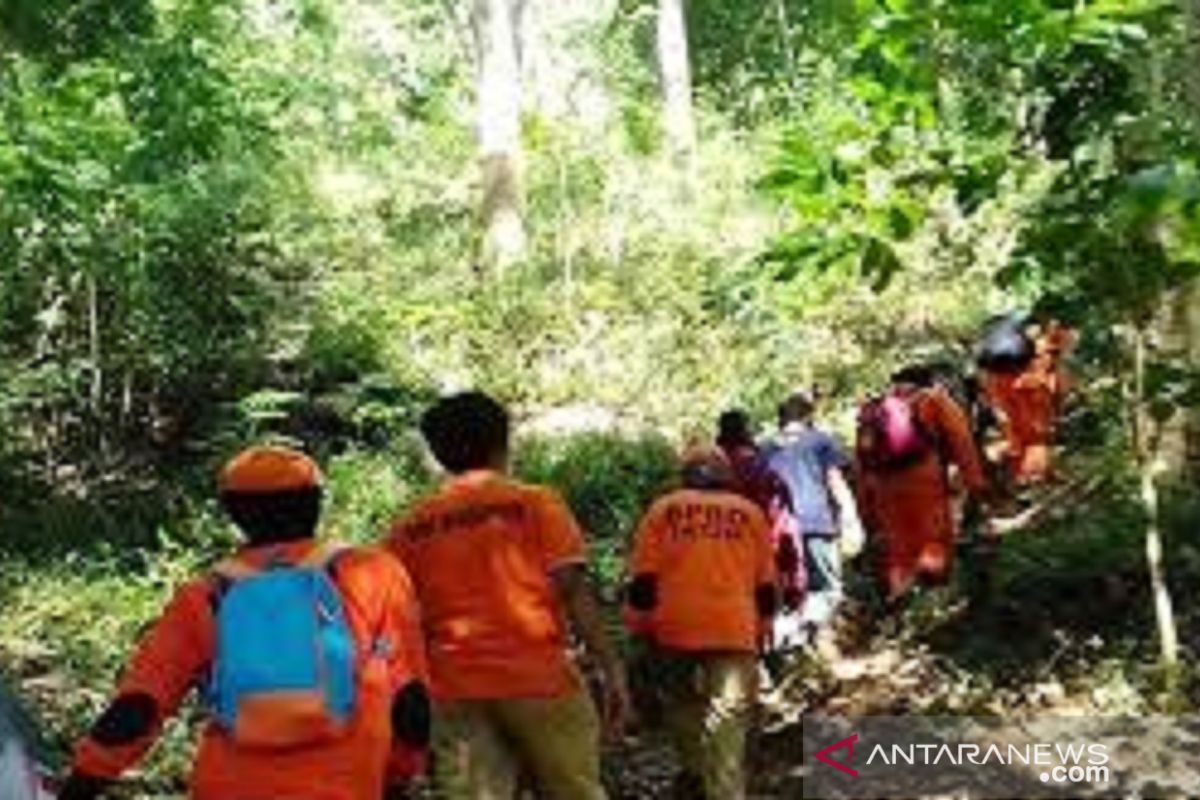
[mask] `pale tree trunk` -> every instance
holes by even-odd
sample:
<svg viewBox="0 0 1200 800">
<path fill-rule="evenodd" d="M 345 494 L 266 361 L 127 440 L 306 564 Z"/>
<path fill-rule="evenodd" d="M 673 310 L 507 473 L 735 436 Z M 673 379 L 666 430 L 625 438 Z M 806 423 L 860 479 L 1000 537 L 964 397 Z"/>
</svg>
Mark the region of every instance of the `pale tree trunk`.
<svg viewBox="0 0 1200 800">
<path fill-rule="evenodd" d="M 1134 346 L 1134 385 L 1132 401 L 1133 443 L 1135 450 L 1140 482 L 1140 491 L 1146 517 L 1145 546 L 1151 593 L 1160 644 L 1160 661 L 1170 692 L 1176 688 L 1179 667 L 1178 636 L 1172 601 L 1163 560 L 1163 538 L 1160 496 L 1158 481 L 1163 469 L 1159 426 L 1150 411 L 1150 399 L 1146 390 L 1148 326 L 1140 326 L 1135 333 Z"/>
<path fill-rule="evenodd" d="M 526 236 L 522 212 L 521 91 L 520 45 L 517 37 L 521 0 L 473 0 L 472 23 L 477 53 L 478 127 L 483 190 L 482 219 L 484 230 L 483 258 L 485 262 L 500 271 L 523 257 L 526 247 Z"/>
<path fill-rule="evenodd" d="M 680 166 L 686 169 L 689 179 L 694 168 L 694 157 L 696 140 L 686 18 L 686 0 L 660 0 L 657 24 L 657 47 L 660 79 L 664 105 L 663 118 L 666 144 L 672 156 Z"/>
</svg>

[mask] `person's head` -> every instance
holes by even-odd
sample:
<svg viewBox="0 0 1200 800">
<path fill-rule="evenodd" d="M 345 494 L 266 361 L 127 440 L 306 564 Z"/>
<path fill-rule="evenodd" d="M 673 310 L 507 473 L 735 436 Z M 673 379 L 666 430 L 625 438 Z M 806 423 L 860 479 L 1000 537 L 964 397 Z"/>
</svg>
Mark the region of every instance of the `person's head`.
<svg viewBox="0 0 1200 800">
<path fill-rule="evenodd" d="M 815 403 L 811 396 L 802 392 L 795 392 L 789 396 L 779 405 L 778 412 L 779 424 L 781 428 L 794 424 L 806 424 L 812 421 L 815 411 Z"/>
<path fill-rule="evenodd" d="M 929 388 L 934 385 L 936 378 L 936 372 L 927 365 L 921 364 L 914 364 L 905 367 L 894 373 L 891 378 L 891 383 L 896 386 L 905 386 L 921 388 Z"/>
<path fill-rule="evenodd" d="M 319 518 L 322 494 L 322 478 L 319 468 L 308 456 L 286 447 L 260 446 L 245 450 L 229 461 L 221 471 L 218 480 L 219 499 L 225 511 L 252 544 L 265 544 L 300 540 L 314 537 Z"/>
<path fill-rule="evenodd" d="M 733 469 L 728 459 L 720 449 L 702 445 L 689 447 L 681 456 L 681 477 L 686 488 L 705 490 L 722 490 L 731 488 L 735 481 Z"/>
<path fill-rule="evenodd" d="M 504 469 L 509 453 L 510 421 L 508 413 L 500 403 L 482 392 L 472 391 L 449 396 L 440 400 L 421 417 L 420 429 L 434 456 L 446 471 L 455 474 L 484 469 Z"/>
<path fill-rule="evenodd" d="M 750 417 L 745 411 L 738 409 L 723 412 L 718 419 L 718 430 L 716 442 L 719 446 L 728 448 L 753 445 L 754 439 Z"/>
</svg>

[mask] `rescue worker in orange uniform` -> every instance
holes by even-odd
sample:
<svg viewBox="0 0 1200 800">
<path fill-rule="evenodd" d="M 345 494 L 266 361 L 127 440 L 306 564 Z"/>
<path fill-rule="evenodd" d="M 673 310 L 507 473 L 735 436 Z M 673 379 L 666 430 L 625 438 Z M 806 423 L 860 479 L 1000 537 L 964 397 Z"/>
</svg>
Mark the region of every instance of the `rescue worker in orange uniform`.
<svg viewBox="0 0 1200 800">
<path fill-rule="evenodd" d="M 510 420 L 504 407 L 483 393 L 470 392 L 439 400 L 421 419 L 421 430 L 433 453 L 450 476 L 439 490 L 419 502 L 393 526 L 388 545 L 408 567 L 423 609 L 435 710 L 434 763 L 437 796 L 449 800 L 510 799 L 522 774 L 531 774 L 544 796 L 561 800 L 602 800 L 605 796 L 600 774 L 601 720 L 580 673 L 568 654 L 568 622 L 603 674 L 604 718 L 610 732 L 620 731 L 631 707 L 623 665 L 608 639 L 587 574 L 587 554 L 581 528 L 562 499 L 549 488 L 521 483 L 507 476 Z"/>
<path fill-rule="evenodd" d="M 945 389 L 935 383 L 933 373 L 928 368 L 910 367 L 897 373 L 892 379 L 893 391 L 908 399 L 912 414 L 927 445 L 917 460 L 899 467 L 881 468 L 859 463 L 860 512 L 867 530 L 879 544 L 878 579 L 886 601 L 894 605 L 917 581 L 931 585 L 943 584 L 949 579 L 958 528 L 954 502 L 955 490 L 954 477 L 973 498 L 985 502 L 989 493 L 981 461 L 966 413 Z"/>
<path fill-rule="evenodd" d="M 1034 356 L 1024 368 L 1017 372 L 984 371 L 982 381 L 986 397 L 997 414 L 1004 440 L 1004 457 L 1010 479 L 1018 485 L 1042 482 L 1051 475 L 1054 440 L 1063 402 L 1071 384 L 1062 363 L 1073 342 L 1073 336 L 1067 328 L 1052 320 L 1033 332 Z"/>
<path fill-rule="evenodd" d="M 420 768 L 429 736 L 430 704 L 425 685 L 426 669 L 418 612 L 410 583 L 402 567 L 386 552 L 370 548 L 346 548 L 331 556 L 325 569 L 342 602 L 344 631 L 352 635 L 356 650 L 347 657 L 356 665 L 353 704 L 343 727 L 308 744 L 281 749 L 247 747 L 214 716 L 204 728 L 190 780 L 192 800 L 239 800 L 244 797 L 277 800 L 378 800 L 386 787 L 408 778 Z M 139 644 L 119 683 L 116 696 L 76 749 L 72 770 L 59 796 L 63 800 L 89 800 L 102 795 L 125 771 L 141 759 L 190 691 L 212 682 L 218 655 L 218 610 L 233 594 L 214 570 L 183 585 Z M 321 477 L 317 466 L 303 454 L 285 448 L 257 447 L 236 456 L 219 475 L 220 502 L 248 541 L 223 567 L 248 576 L 317 559 L 322 547 L 315 539 L 321 501 Z M 261 609 L 266 626 L 277 609 Z"/>
<path fill-rule="evenodd" d="M 757 691 L 757 651 L 778 605 L 778 592 L 769 524 L 761 508 L 736 492 L 736 478 L 728 461 L 718 449 L 693 447 L 683 458 L 683 488 L 667 494 L 652 505 L 639 523 L 629 566 L 626 619 L 634 633 L 646 638 L 662 664 L 665 720 L 685 768 L 676 793 L 713 800 L 736 800 L 745 796 L 744 753 L 750 714 Z"/>
</svg>

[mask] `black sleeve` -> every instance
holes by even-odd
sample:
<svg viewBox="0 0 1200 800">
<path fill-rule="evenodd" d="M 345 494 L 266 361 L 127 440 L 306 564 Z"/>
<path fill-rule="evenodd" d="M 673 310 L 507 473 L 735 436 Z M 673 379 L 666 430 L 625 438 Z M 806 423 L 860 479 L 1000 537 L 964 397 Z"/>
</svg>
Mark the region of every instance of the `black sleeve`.
<svg viewBox="0 0 1200 800">
<path fill-rule="evenodd" d="M 119 695 L 103 713 L 90 730 L 90 738 L 104 747 L 119 747 L 132 744 L 150 733 L 158 720 L 159 712 L 158 704 L 155 699 L 146 693 L 137 692 Z"/>
<path fill-rule="evenodd" d="M 627 604 L 637 612 L 649 612 L 654 610 L 658 603 L 658 587 L 656 574 L 648 573 L 640 573 L 630 582 L 627 588 Z"/>
<path fill-rule="evenodd" d="M 432 707 L 427 689 L 421 682 L 413 680 L 409 682 L 395 694 L 391 708 L 391 723 L 394 740 L 414 747 L 423 748 L 428 746 L 431 738 L 432 716 Z"/>
<path fill-rule="evenodd" d="M 760 616 L 765 618 L 774 616 L 778 610 L 778 591 L 776 586 L 772 583 L 765 583 L 759 585 L 756 590 L 755 597 L 757 610 Z"/>
</svg>

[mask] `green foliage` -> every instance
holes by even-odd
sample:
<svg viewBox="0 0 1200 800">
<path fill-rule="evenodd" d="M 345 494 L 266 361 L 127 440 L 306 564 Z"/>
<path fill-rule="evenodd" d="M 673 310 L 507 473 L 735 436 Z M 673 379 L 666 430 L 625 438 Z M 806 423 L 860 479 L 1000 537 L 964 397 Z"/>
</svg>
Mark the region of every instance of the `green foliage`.
<svg viewBox="0 0 1200 800">
<path fill-rule="evenodd" d="M 660 436 L 651 434 L 633 438 L 615 434 L 592 433 L 562 438 L 525 440 L 517 449 L 514 471 L 523 479 L 553 486 L 562 493 L 590 538 L 602 541 L 627 542 L 636 526 L 637 521 L 650 502 L 672 484 L 676 478 L 678 466 L 674 448 Z"/>
<path fill-rule="evenodd" d="M 134 632 L 186 573 L 234 542 L 212 499 L 212 474 L 225 457 L 251 440 L 285 440 L 319 456 L 330 478 L 324 530 L 330 537 L 366 541 L 434 480 L 412 431 L 419 411 L 442 389 L 480 385 L 506 399 L 521 420 L 584 404 L 647 436 L 532 437 L 516 453 L 521 475 L 560 487 L 586 526 L 606 585 L 615 585 L 626 539 L 648 501 L 673 479 L 673 444 L 730 405 L 748 406 L 763 421 L 784 391 L 816 383 L 828 397 L 826 422 L 849 429 L 853 403 L 904 361 L 935 356 L 965 364 L 979 321 L 997 310 L 1037 305 L 1081 326 L 1086 403 L 1067 431 L 1124 480 L 1128 327 L 1142 325 L 1200 264 L 1195 114 L 1181 94 L 1192 71 L 1176 0 L 953 2 L 942 0 L 693 0 L 688 4 L 699 134 L 696 176 L 686 192 L 664 150 L 653 55 L 654 5 L 637 0 L 573 26 L 557 50 L 538 40 L 523 128 L 528 258 L 500 276 L 478 266 L 477 161 L 469 34 L 448 3 L 311 0 L 12 0 L 0 3 L 0 552 L 0 654 L 30 686 L 46 676 L 85 690 L 38 693 L 68 734 L 96 709 Z M 1124 504 L 1092 541 L 1092 520 L 1076 521 L 1063 539 L 1010 552 L 1006 575 L 1071 573 L 1075 563 L 1113 569 L 1132 554 L 1136 519 Z M 1147 386 L 1161 414 L 1196 401 L 1195 365 L 1154 357 Z M 170 792 L 182 760 L 180 728 L 149 782 Z M 1010 592 L 1036 592 L 1038 580 L 1011 579 Z"/>
<path fill-rule="evenodd" d="M 0 156 L 0 371 L 6 376 L 5 404 L 12 422 L 4 446 L 18 453 L 43 455 L 25 462 L 48 485 L 66 469 L 88 483 L 111 468 L 116 453 L 177 451 L 216 402 L 264 366 L 269 312 L 291 267 L 266 237 L 277 173 L 265 109 L 252 94 L 240 91 L 229 61 L 234 41 L 232 23 L 214 6 L 177 9 L 117 48 L 90 50 L 64 65 L 9 53 L 2 66 Z M 83 4 L 77 13 L 85 15 L 97 4 Z"/>
<path fill-rule="evenodd" d="M 522 442 L 515 459 L 515 472 L 524 479 L 553 486 L 562 494 L 591 542 L 592 565 L 606 594 L 615 593 L 623 576 L 629 541 L 642 514 L 651 502 L 674 483 L 678 471 L 676 453 L 661 437 L 650 435 L 634 438 L 612 434 L 593 433 L 558 439 L 538 439 Z"/>
</svg>

